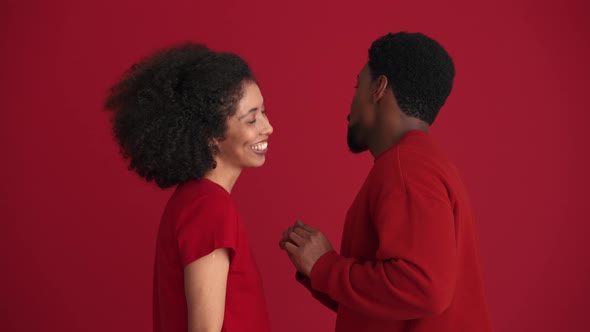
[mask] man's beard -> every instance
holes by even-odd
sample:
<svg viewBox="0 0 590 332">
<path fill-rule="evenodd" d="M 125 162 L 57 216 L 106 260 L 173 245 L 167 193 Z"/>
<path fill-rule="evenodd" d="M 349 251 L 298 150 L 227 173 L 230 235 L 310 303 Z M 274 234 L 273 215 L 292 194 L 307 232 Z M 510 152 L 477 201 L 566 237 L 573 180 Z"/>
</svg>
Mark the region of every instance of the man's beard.
<svg viewBox="0 0 590 332">
<path fill-rule="evenodd" d="M 367 148 L 366 144 L 362 143 L 359 138 L 360 134 L 359 135 L 360 129 L 360 128 L 358 123 L 351 126 L 349 125 L 347 133 L 347 142 L 349 149 L 352 153 L 360 153 L 365 151 L 369 148 Z"/>
</svg>

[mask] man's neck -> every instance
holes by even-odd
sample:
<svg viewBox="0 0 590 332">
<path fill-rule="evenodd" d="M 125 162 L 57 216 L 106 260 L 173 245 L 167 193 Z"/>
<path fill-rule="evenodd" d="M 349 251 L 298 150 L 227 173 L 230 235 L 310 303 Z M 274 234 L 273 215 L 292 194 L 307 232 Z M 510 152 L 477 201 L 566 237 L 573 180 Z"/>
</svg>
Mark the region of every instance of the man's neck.
<svg viewBox="0 0 590 332">
<path fill-rule="evenodd" d="M 421 131 L 427 133 L 429 129 L 429 125 L 425 122 L 417 119 L 414 119 L 418 121 L 411 120 L 406 122 L 399 128 L 391 130 L 385 130 L 381 128 L 377 129 L 383 134 L 377 136 L 374 142 L 369 147 L 369 149 L 374 158 L 376 158 L 384 152 L 391 148 L 399 143 L 408 132 L 416 130 Z"/>
</svg>

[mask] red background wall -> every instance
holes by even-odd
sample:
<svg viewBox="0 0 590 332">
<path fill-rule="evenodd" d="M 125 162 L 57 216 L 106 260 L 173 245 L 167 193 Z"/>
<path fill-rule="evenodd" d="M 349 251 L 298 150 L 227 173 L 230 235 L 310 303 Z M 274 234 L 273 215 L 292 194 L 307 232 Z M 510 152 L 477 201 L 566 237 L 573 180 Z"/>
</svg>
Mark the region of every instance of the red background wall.
<svg viewBox="0 0 590 332">
<path fill-rule="evenodd" d="M 0 116 L 0 208 L 0 331 L 145 331 L 151 328 L 151 284 L 156 227 L 170 191 L 161 191 L 128 172 L 111 137 L 107 114 L 100 109 L 107 89 L 132 62 L 160 47 L 186 40 L 201 41 L 218 50 L 239 52 L 251 63 L 260 83 L 275 130 L 265 168 L 245 171 L 233 192 L 244 219 L 264 278 L 273 331 L 332 331 L 335 316 L 312 300 L 293 280 L 294 269 L 277 245 L 281 232 L 298 217 L 324 231 L 338 248 L 344 214 L 372 164 L 370 155 L 350 155 L 345 144 L 346 119 L 357 73 L 365 61 L 371 41 L 389 31 L 422 31 L 439 40 L 454 57 L 457 69 L 455 89 L 431 132 L 441 141 L 464 174 L 477 212 L 486 289 L 496 331 L 587 331 L 590 289 L 589 210 L 588 141 L 589 35 L 587 1 L 351 1 L 172 1 L 29 1 L 3 0 L 0 5 Z"/>
</svg>

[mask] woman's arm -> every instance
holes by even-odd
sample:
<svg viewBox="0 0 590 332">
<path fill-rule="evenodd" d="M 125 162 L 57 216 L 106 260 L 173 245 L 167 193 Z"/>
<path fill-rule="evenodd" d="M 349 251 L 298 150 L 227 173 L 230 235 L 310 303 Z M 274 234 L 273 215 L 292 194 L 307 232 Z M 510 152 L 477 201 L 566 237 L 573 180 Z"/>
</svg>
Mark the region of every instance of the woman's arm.
<svg viewBox="0 0 590 332">
<path fill-rule="evenodd" d="M 188 322 L 188 332 L 219 332 L 222 328 L 224 317 L 227 280 L 230 262 L 230 256 L 229 249 L 225 248 L 221 248 L 215 250 L 209 254 L 200 258 L 186 266 L 184 270 L 185 292 L 187 304 Z"/>
</svg>

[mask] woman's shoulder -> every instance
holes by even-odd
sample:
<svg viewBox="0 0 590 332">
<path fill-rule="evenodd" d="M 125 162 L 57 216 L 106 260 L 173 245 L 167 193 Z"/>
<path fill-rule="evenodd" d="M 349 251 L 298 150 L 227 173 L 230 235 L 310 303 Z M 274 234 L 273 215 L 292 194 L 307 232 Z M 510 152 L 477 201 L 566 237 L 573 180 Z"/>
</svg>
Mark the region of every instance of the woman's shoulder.
<svg viewBox="0 0 590 332">
<path fill-rule="evenodd" d="M 210 196 L 222 198 L 227 199 L 231 199 L 230 194 L 220 185 L 205 178 L 203 178 L 196 180 L 190 180 L 183 183 L 178 186 L 174 195 L 191 196 Z"/>
<path fill-rule="evenodd" d="M 201 179 L 188 181 L 179 185 L 170 199 L 167 206 L 177 211 L 198 210 L 222 210 L 228 213 L 237 213 L 232 197 L 223 187 L 207 179 Z"/>
</svg>

